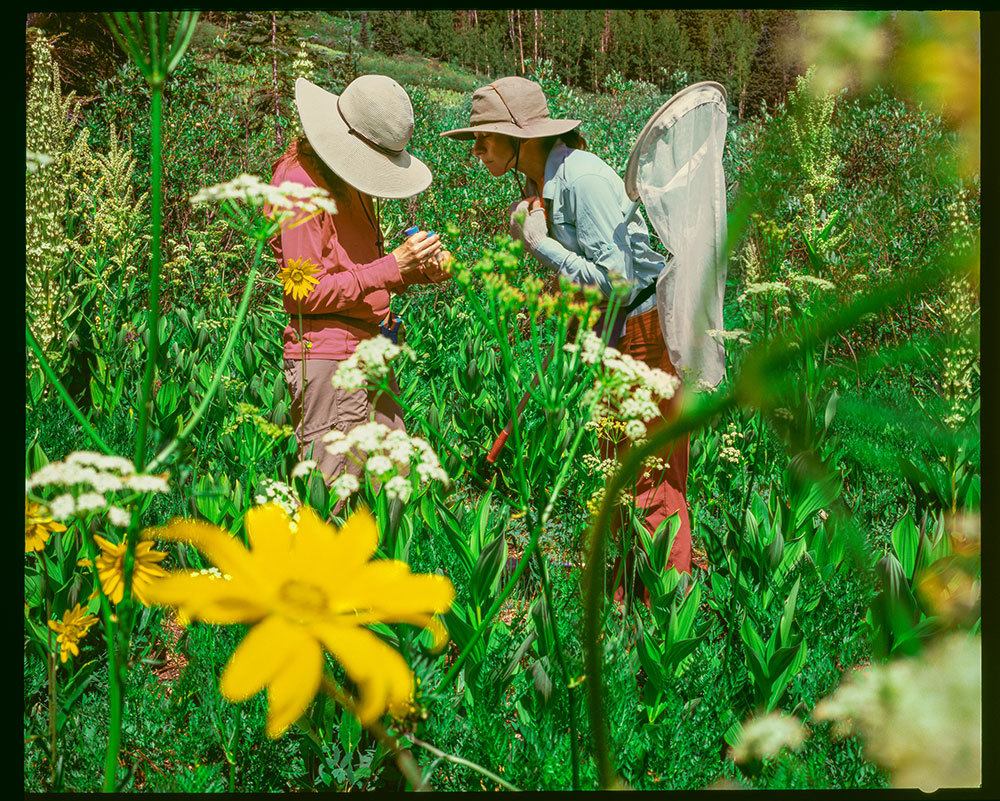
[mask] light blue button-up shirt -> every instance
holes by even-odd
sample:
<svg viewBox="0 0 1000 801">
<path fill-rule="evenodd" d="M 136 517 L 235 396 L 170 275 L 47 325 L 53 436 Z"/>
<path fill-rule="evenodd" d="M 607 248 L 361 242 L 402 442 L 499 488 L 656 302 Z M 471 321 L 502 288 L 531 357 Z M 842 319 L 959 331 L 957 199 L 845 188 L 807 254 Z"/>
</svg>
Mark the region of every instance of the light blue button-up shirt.
<svg viewBox="0 0 1000 801">
<path fill-rule="evenodd" d="M 599 157 L 587 151 L 571 149 L 558 140 L 546 160 L 544 184 L 541 195 L 545 203 L 550 236 L 536 246 L 534 254 L 539 261 L 580 285 L 596 285 L 607 298 L 612 292 L 609 271 L 616 271 L 634 287 L 626 305 L 645 287 L 655 281 L 665 264 L 664 257 L 651 248 L 647 224 L 638 212 L 627 222 L 626 217 L 632 206 L 620 176 Z M 656 306 L 656 298 L 654 293 L 629 315 L 641 314 Z M 537 186 L 530 178 L 526 183 L 527 195 L 538 194 Z"/>
</svg>

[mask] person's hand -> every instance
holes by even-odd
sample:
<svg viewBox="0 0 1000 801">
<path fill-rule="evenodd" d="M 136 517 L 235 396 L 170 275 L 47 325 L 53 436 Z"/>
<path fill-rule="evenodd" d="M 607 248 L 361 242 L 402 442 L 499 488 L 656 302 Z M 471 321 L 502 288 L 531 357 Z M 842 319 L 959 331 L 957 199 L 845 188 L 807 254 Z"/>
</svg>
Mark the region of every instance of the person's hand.
<svg viewBox="0 0 1000 801">
<path fill-rule="evenodd" d="M 436 233 L 430 236 L 424 231 L 417 231 L 391 252 L 396 259 L 400 274 L 406 284 L 413 283 L 423 273 L 425 265 L 436 258 L 442 248 L 440 240 Z"/>
<path fill-rule="evenodd" d="M 448 280 L 452 277 L 450 271 L 446 270 L 446 265 L 451 261 L 452 257 L 450 251 L 442 250 L 435 258 L 423 265 L 423 272 L 428 281 L 432 283 L 438 283 Z"/>
<path fill-rule="evenodd" d="M 529 252 L 533 252 L 542 239 L 548 237 L 548 229 L 545 216 L 544 206 L 540 198 L 533 196 L 512 205 L 511 210 L 510 235 L 514 238 L 521 240 Z"/>
</svg>

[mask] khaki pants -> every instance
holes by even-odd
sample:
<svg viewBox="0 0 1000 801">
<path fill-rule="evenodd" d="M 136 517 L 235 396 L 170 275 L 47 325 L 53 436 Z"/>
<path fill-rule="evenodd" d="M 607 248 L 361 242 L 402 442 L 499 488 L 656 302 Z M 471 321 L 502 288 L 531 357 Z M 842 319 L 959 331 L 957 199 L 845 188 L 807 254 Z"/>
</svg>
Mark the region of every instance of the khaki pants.
<svg viewBox="0 0 1000 801">
<path fill-rule="evenodd" d="M 376 400 L 376 393 L 363 390 L 346 391 L 332 387 L 331 381 L 339 365 L 339 361 L 323 359 L 306 359 L 306 389 L 303 415 L 302 360 L 284 359 L 286 381 L 291 395 L 291 421 L 304 458 L 315 459 L 328 487 L 336 477 L 346 472 L 363 480 L 363 468 L 344 454 L 335 455 L 328 452 L 322 440 L 323 435 L 335 430 L 347 433 L 355 427 L 373 421 L 386 425 L 391 430 L 405 430 L 402 411 L 398 403 L 384 393 Z M 394 374 L 390 372 L 390 386 L 395 394 L 400 394 Z M 366 457 L 361 454 L 356 454 L 363 462 Z"/>
</svg>

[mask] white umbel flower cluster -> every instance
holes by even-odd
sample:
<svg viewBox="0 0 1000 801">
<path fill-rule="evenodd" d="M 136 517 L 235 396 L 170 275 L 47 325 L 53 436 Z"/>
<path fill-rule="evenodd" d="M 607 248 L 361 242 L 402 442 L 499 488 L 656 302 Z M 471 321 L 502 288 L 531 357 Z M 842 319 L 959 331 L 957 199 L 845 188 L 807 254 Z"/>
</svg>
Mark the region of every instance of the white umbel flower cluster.
<svg viewBox="0 0 1000 801">
<path fill-rule="evenodd" d="M 25 482 L 25 494 L 42 487 L 61 486 L 71 490 L 47 501 L 54 520 L 65 521 L 79 514 L 107 510 L 108 520 L 113 526 L 127 527 L 131 518 L 128 512 L 108 500 L 107 493 L 129 491 L 143 493 L 166 492 L 170 489 L 165 475 L 137 474 L 132 462 L 122 457 L 106 455 L 89 451 L 77 451 L 68 455 L 65 460 L 51 463 L 34 472 Z"/>
<path fill-rule="evenodd" d="M 257 504 L 262 505 L 269 503 L 278 504 L 290 517 L 294 517 L 300 504 L 293 489 L 283 482 L 266 477 L 262 477 L 260 485 L 261 493 L 256 494 L 255 499 Z"/>
<path fill-rule="evenodd" d="M 385 379 L 388 374 L 390 362 L 401 354 L 412 360 L 416 359 L 414 351 L 408 345 L 397 345 L 386 337 L 378 336 L 359 343 L 354 353 L 340 364 L 332 380 L 333 387 L 350 391 L 360 389 Z"/>
<path fill-rule="evenodd" d="M 581 335 L 579 343 L 569 343 L 563 347 L 568 352 L 578 352 L 584 364 L 601 366 L 595 387 L 584 394 L 582 401 L 585 405 L 594 404 L 591 416 L 591 422 L 607 417 L 624 422 L 624 434 L 633 441 L 645 438 L 647 434 L 646 423 L 660 416 L 659 403 L 674 396 L 680 384 L 680 379 L 662 370 L 650 366 L 605 344 L 593 331 L 587 330 Z"/>
<path fill-rule="evenodd" d="M 333 431 L 323 436 L 328 452 L 337 455 L 344 454 L 364 469 L 372 480 L 379 483 L 390 498 L 398 498 L 404 502 L 409 500 L 413 487 L 412 478 L 415 474 L 418 483 L 425 484 L 435 480 L 447 483 L 449 479 L 436 454 L 424 439 L 408 435 L 405 431 L 391 430 L 382 423 L 372 422 L 356 427 L 349 432 Z M 344 499 L 361 487 L 357 477 L 345 473 L 334 480 L 330 490 L 339 498 Z"/>
<path fill-rule="evenodd" d="M 37 172 L 41 168 L 47 165 L 53 161 L 53 157 L 46 154 L 33 152 L 26 150 L 26 172 L 31 173 Z"/>
<path fill-rule="evenodd" d="M 327 191 L 318 187 L 309 187 L 293 182 L 284 182 L 278 186 L 274 186 L 251 174 L 241 174 L 231 181 L 203 188 L 189 199 L 192 204 L 219 202 L 233 200 L 255 207 L 260 207 L 267 203 L 273 208 L 273 214 L 292 213 L 300 211 L 312 213 L 324 210 L 332 214 L 336 214 L 336 205 Z"/>
<path fill-rule="evenodd" d="M 858 733 L 864 740 L 866 757 L 888 769 L 894 787 L 916 787 L 928 793 L 942 787 L 978 787 L 982 780 L 982 656 L 981 639 L 959 631 L 928 646 L 920 655 L 853 671 L 832 695 L 822 700 L 813 711 L 814 720 L 836 720 L 834 734 Z"/>
<path fill-rule="evenodd" d="M 807 735 L 805 728 L 798 718 L 778 712 L 774 712 L 753 719 L 743 725 L 741 737 L 730 753 L 735 762 L 742 763 L 752 760 L 763 760 L 775 757 L 784 749 L 796 750 L 800 747 Z"/>
</svg>

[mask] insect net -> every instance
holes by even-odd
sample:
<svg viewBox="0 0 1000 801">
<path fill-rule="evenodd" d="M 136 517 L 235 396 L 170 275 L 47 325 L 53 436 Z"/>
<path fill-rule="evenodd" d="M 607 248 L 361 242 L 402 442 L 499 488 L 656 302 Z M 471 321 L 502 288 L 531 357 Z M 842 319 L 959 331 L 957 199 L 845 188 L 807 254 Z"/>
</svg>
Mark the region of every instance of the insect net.
<svg viewBox="0 0 1000 801">
<path fill-rule="evenodd" d="M 693 85 L 674 96 L 650 119 L 636 144 L 635 186 L 652 225 L 673 258 L 669 260 L 657 280 L 656 293 L 660 325 L 672 363 L 693 389 L 714 388 L 722 380 L 725 367 L 724 345 L 707 334 L 709 330 L 723 330 L 722 309 L 726 277 L 726 199 L 722 157 L 727 127 L 726 103 L 722 88 L 710 81 Z"/>
</svg>

